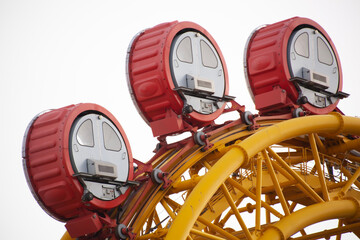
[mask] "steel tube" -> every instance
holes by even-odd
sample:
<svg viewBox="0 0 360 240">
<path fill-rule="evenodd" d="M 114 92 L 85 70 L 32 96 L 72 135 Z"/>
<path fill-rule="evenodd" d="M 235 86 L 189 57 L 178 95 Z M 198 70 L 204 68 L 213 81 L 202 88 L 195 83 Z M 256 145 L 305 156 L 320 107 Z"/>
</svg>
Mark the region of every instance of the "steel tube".
<svg viewBox="0 0 360 240">
<path fill-rule="evenodd" d="M 193 190 L 184 204 L 169 230 L 165 240 L 186 239 L 197 218 L 201 213 L 208 201 L 211 197 L 234 170 L 247 163 L 248 159 L 272 144 L 278 143 L 293 137 L 310 133 L 328 133 L 336 134 L 342 132 L 360 135 L 360 119 L 351 117 L 346 117 L 338 114 L 325 115 L 302 117 L 281 122 L 264 129 L 258 132 L 232 147 L 209 171 L 201 180 Z"/>
</svg>

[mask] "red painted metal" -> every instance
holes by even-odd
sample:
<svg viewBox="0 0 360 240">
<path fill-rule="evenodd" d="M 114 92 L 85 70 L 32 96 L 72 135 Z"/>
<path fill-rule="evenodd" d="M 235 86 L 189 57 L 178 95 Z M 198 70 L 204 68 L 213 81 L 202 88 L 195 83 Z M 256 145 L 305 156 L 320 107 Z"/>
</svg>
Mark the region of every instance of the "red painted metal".
<svg viewBox="0 0 360 240">
<path fill-rule="evenodd" d="M 175 22 L 164 23 L 139 33 L 134 39 L 128 51 L 128 80 L 129 86 L 134 102 L 143 118 L 152 128 L 154 136 L 169 134 L 183 131 L 186 125 L 183 121 L 188 123 L 193 126 L 201 127 L 210 123 L 214 120 L 223 112 L 225 105 L 218 110 L 211 114 L 206 115 L 198 113 L 194 111 L 188 114 L 184 117 L 182 112 L 184 103 L 179 94 L 173 90 L 175 86 L 172 79 L 169 58 L 170 54 L 171 44 L 175 36 L 185 29 L 191 29 L 200 32 L 210 40 L 217 51 L 220 57 L 223 66 L 225 78 L 225 90 L 224 94 L 227 95 L 229 90 L 228 83 L 228 74 L 224 59 L 220 49 L 211 35 L 203 27 L 191 22 Z"/>
<path fill-rule="evenodd" d="M 85 112 L 98 112 L 103 114 L 111 120 L 119 130 L 125 142 L 129 157 L 129 173 L 128 180 L 133 180 L 133 164 L 130 146 L 123 129 L 113 115 L 101 106 L 94 104 L 78 104 L 50 111 L 40 115 L 33 121 L 29 127 L 25 137 L 24 148 L 24 168 L 27 178 L 29 186 L 34 196 L 46 212 L 53 217 L 61 221 L 66 221 L 70 219 L 86 213 L 90 210 L 96 210 L 101 211 L 115 207 L 122 203 L 128 195 L 130 191 L 110 201 L 105 201 L 95 198 L 88 202 L 83 202 L 81 198 L 84 190 L 83 187 L 77 178 L 73 176 L 74 172 L 70 159 L 69 148 L 69 136 L 71 127 L 74 121 L 77 117 Z"/>
<path fill-rule="evenodd" d="M 98 239 L 115 239 L 114 229 L 115 229 L 117 225 L 115 219 L 111 219 L 109 216 L 95 213 L 93 212 L 88 212 L 88 213 L 76 218 L 69 220 L 65 225 L 68 232 L 72 238 L 93 240 Z"/>
<path fill-rule="evenodd" d="M 89 213 L 89 214 L 73 219 L 69 220 L 66 224 L 65 226 L 67 230 L 72 238 L 76 238 L 90 234 L 96 233 L 102 229 L 103 225 L 99 217 L 96 213 Z"/>
<path fill-rule="evenodd" d="M 166 188 L 172 183 L 167 176 L 173 165 L 191 149 L 201 148 L 206 150 L 212 147 L 209 137 L 227 128 L 248 122 L 249 130 L 254 130 L 260 127 L 255 120 L 268 120 L 287 119 L 294 116 L 288 111 L 300 107 L 297 103 L 298 91 L 289 79 L 291 78 L 287 60 L 287 49 L 289 37 L 296 28 L 302 25 L 309 25 L 319 30 L 329 41 L 338 60 L 338 55 L 332 41 L 324 30 L 312 20 L 296 17 L 258 29 L 250 39 L 246 54 L 248 82 L 257 108 L 262 116 L 245 114 L 245 107 L 232 100 L 230 109 L 225 109 L 225 104 L 216 112 L 206 115 L 195 112 L 183 113 L 184 101 L 174 89 L 169 59 L 172 41 L 182 31 L 190 29 L 200 32 L 210 40 L 217 51 L 223 64 L 226 85 L 224 95 L 228 94 L 228 75 L 224 59 L 218 45 L 208 32 L 197 24 L 189 22 L 173 22 L 161 24 L 140 33 L 135 37 L 128 51 L 128 83 L 134 102 L 143 118 L 150 126 L 160 142 L 155 156 L 145 164 L 132 158 L 130 146 L 123 129 L 113 115 L 105 109 L 95 104 L 84 104 L 72 105 L 41 114 L 30 124 L 25 137 L 24 167 L 28 182 L 34 196 L 47 213 L 61 221 L 67 221 L 66 228 L 72 237 L 83 237 L 88 240 L 99 236 L 103 239 L 111 235 L 116 225 L 116 220 L 108 216 L 106 210 L 115 208 L 124 203 L 123 224 L 130 225 L 135 218 L 136 209 L 149 199 L 150 193 L 156 188 Z M 85 189 L 74 174 L 69 152 L 69 138 L 72 125 L 78 116 L 90 112 L 98 112 L 107 116 L 118 128 L 125 142 L 129 157 L 129 173 L 128 180 L 135 180 L 142 183 L 138 188 L 137 198 L 129 197 L 130 191 L 111 201 L 105 201 L 95 198 L 87 202 L 81 200 Z M 195 134 L 199 128 L 205 126 L 204 134 L 199 137 L 203 145 L 198 147 L 192 137 L 173 144 L 166 144 L 166 135 L 188 130 Z M 149 179 L 154 167 L 152 163 L 171 148 L 174 154 L 171 159 L 162 165 L 156 177 L 164 182 L 155 184 Z M 242 118 L 216 126 L 213 122 L 222 112 L 238 111 Z M 316 108 L 309 104 L 300 105 L 311 114 L 324 114 L 336 109 L 337 102 L 325 108 Z M 122 228 L 121 233 L 132 239 L 136 237 L 129 228 Z M 341 64 L 338 63 L 340 77 L 339 92 L 342 88 Z M 134 174 L 133 163 L 139 166 Z"/>
<path fill-rule="evenodd" d="M 249 87 L 254 99 L 256 107 L 261 113 L 269 115 L 274 114 L 283 114 L 289 112 L 289 109 L 298 108 L 297 101 L 299 94 L 293 83 L 288 80 L 291 78 L 287 57 L 287 50 L 289 38 L 294 30 L 300 26 L 304 25 L 311 26 L 320 31 L 326 38 L 332 47 L 338 62 L 339 82 L 338 92 L 342 90 L 342 72 L 338 54 L 332 41 L 324 29 L 318 23 L 306 18 L 295 17 L 260 28 L 253 33 L 247 47 L 246 58 L 247 65 L 246 70 Z M 336 108 L 338 101 L 324 108 L 317 108 L 307 103 L 301 106 L 311 114 L 326 114 L 332 111 Z M 277 90 L 273 89 L 277 86 Z"/>
</svg>

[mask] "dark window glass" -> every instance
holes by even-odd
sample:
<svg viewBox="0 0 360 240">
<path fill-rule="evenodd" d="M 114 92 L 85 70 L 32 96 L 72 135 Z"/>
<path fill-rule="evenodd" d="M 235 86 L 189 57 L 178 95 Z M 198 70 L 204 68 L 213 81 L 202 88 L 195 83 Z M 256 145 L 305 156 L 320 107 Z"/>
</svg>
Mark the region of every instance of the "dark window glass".
<svg viewBox="0 0 360 240">
<path fill-rule="evenodd" d="M 309 56 L 309 38 L 308 33 L 304 32 L 305 33 L 300 34 L 297 38 L 295 42 L 294 49 L 295 47 L 295 52 L 299 55 L 308 58 Z"/>
<path fill-rule="evenodd" d="M 88 120 L 84 121 L 79 128 L 77 134 L 77 140 L 80 145 L 85 146 L 93 147 L 94 146 L 93 127 L 92 122 L 89 118 Z"/>
<path fill-rule="evenodd" d="M 118 151 L 122 150 L 121 149 L 121 142 L 118 136 L 115 131 L 110 125 L 105 122 L 103 122 L 103 131 L 104 145 L 107 150 Z"/>
<path fill-rule="evenodd" d="M 190 37 L 184 37 L 186 38 L 182 39 L 177 48 L 176 54 L 178 59 L 183 62 L 191 63 L 193 62 L 192 49 L 191 45 L 191 41 Z"/>
<path fill-rule="evenodd" d="M 333 58 L 330 50 L 327 45 L 324 41 L 324 40 L 319 37 L 317 39 L 318 56 L 318 60 L 322 63 L 329 65 L 332 65 L 333 63 Z"/>
<path fill-rule="evenodd" d="M 202 63 L 205 67 L 216 68 L 218 65 L 218 63 L 216 55 L 211 48 L 205 41 L 201 40 L 200 42 L 201 52 Z"/>
</svg>

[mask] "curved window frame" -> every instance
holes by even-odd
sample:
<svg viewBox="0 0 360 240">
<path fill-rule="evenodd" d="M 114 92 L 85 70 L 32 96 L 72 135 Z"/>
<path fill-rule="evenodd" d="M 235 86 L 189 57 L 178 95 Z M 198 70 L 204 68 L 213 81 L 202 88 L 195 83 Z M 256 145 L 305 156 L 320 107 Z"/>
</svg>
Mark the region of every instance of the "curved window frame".
<svg viewBox="0 0 360 240">
<path fill-rule="evenodd" d="M 193 63 L 193 56 L 192 41 L 190 37 L 188 36 L 184 38 L 183 38 L 178 45 L 176 51 L 176 56 L 179 61 L 191 64 Z M 191 60 L 190 59 L 179 57 L 182 55 L 178 53 L 180 52 L 179 51 L 184 49 L 179 48 L 183 46 L 183 44 L 187 44 L 189 45 L 185 47 L 186 52 L 190 52 L 189 58 L 190 56 Z M 188 41 L 186 40 L 190 41 L 188 43 L 183 41 Z"/>
<path fill-rule="evenodd" d="M 83 121 L 79 127 L 76 134 L 76 141 L 77 141 L 79 145 L 87 147 L 94 147 L 95 143 L 94 138 L 93 123 L 91 119 L 86 119 L 88 120 Z M 90 124 L 91 136 L 91 143 L 87 144 L 86 142 L 84 143 L 79 136 L 80 129 L 81 131 L 83 126 L 84 126 L 85 123 L 90 122 L 91 126 Z M 89 140 L 90 138 L 88 139 L 86 140 Z"/>
<path fill-rule="evenodd" d="M 118 152 L 121 151 L 122 147 L 122 145 L 121 140 L 116 131 L 111 125 L 104 121 L 103 123 L 102 121 L 102 131 L 104 147 L 106 150 Z M 112 136 L 116 136 L 116 139 L 118 143 L 119 147 L 113 148 L 113 147 L 108 145 L 108 139 L 105 135 L 106 132 L 104 126 L 105 124 L 112 132 Z"/>
<path fill-rule="evenodd" d="M 297 38 L 295 39 L 294 46 L 294 50 L 297 55 L 307 58 L 309 58 L 310 54 L 309 43 L 309 34 L 306 32 L 301 33 L 298 37 L 297 35 Z M 306 51 L 307 49 L 306 55 L 303 54 L 298 51 L 300 49 L 296 47 L 299 45 L 297 45 L 298 41 L 302 40 L 303 39 L 299 39 L 304 35 L 306 35 L 307 44 Z"/>
<path fill-rule="evenodd" d="M 317 37 L 316 43 L 317 45 L 317 58 L 320 63 L 325 64 L 329 66 L 333 65 L 334 61 L 334 59 L 332 51 L 329 47 L 327 43 L 327 41 L 326 41 L 320 37 Z M 328 56 L 326 57 L 330 56 L 331 58 L 331 62 L 326 61 L 322 61 L 322 59 L 320 57 L 321 53 L 320 55 L 319 39 L 324 47 L 325 46 L 328 53 Z"/>
<path fill-rule="evenodd" d="M 217 68 L 219 63 L 217 57 L 218 54 L 214 52 L 214 51 L 211 47 L 206 41 L 202 40 L 200 40 L 200 47 L 201 57 L 202 65 L 205 67 L 216 69 Z M 205 48 L 202 46 L 206 46 L 206 49 L 210 50 L 212 55 L 211 54 L 211 58 L 215 60 L 217 65 L 207 64 L 207 62 L 203 60 L 208 58 L 207 57 L 210 55 L 208 53 L 206 57 L 205 54 Z"/>
</svg>

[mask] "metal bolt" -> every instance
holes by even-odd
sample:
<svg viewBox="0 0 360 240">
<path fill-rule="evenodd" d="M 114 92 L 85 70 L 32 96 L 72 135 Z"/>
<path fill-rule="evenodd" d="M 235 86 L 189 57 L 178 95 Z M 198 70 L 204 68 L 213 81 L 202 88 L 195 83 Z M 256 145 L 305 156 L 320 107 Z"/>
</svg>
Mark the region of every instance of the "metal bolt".
<svg viewBox="0 0 360 240">
<path fill-rule="evenodd" d="M 183 110 L 184 113 L 188 114 L 194 111 L 194 108 L 190 105 L 186 105 Z"/>
</svg>

